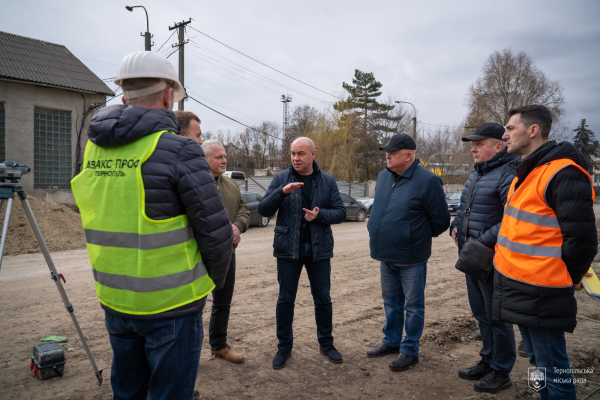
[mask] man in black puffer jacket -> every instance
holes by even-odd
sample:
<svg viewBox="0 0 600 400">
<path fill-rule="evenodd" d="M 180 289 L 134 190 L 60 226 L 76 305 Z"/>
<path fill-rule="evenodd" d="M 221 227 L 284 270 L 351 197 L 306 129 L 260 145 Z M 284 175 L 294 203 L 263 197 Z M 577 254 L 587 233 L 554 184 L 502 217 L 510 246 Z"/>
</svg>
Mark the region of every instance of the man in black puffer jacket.
<svg viewBox="0 0 600 400">
<path fill-rule="evenodd" d="M 123 105 L 110 106 L 100 110 L 90 123 L 83 171 L 72 181 L 73 192 L 81 212 L 98 296 L 105 313 L 105 322 L 113 352 L 111 377 L 114 399 L 145 399 L 148 392 L 153 399 L 192 399 L 203 338 L 202 311 L 207 293 L 223 286 L 232 252 L 233 232 L 226 209 L 201 147 L 195 140 L 180 136 L 176 118 L 172 110 L 174 102 L 183 99 L 185 92 L 168 60 L 157 53 L 140 51 L 126 56 L 119 68 L 115 82 L 124 89 Z"/>
<path fill-rule="evenodd" d="M 317 335 L 321 352 L 328 357 L 331 362 L 342 363 L 342 357 L 333 345 L 332 326 L 332 305 L 330 295 L 330 259 L 333 255 L 333 237 L 330 225 L 343 222 L 346 217 L 346 210 L 334 178 L 320 169 L 314 160 L 316 153 L 313 140 L 301 136 L 291 144 L 292 167 L 277 174 L 272 181 L 265 195 L 257 207 L 262 216 L 271 217 L 278 211 L 274 240 L 274 255 L 277 259 L 278 280 L 280 288 L 276 314 L 277 323 L 278 351 L 273 361 L 273 369 L 283 368 L 291 355 L 293 340 L 292 327 L 296 294 L 300 275 L 304 264 L 308 275 L 315 307 L 315 315 L 317 326 Z"/>
<path fill-rule="evenodd" d="M 593 207 L 594 195 L 585 157 L 569 142 L 559 143 L 548 140 L 552 122 L 551 112 L 544 106 L 530 105 L 511 110 L 504 137 L 510 154 L 520 154 L 521 158 L 508 165 L 515 173 L 516 177 L 511 186 L 498 240 L 494 262 L 496 269 L 493 303 L 493 317 L 498 320 L 518 324 L 531 364 L 545 371 L 546 386 L 540 390 L 541 399 L 576 399 L 576 392 L 568 356 L 564 332 L 573 332 L 576 325 L 577 305 L 573 290 L 581 290 L 581 282 L 597 252 L 597 232 Z"/>
<path fill-rule="evenodd" d="M 491 249 L 495 247 L 509 188 L 514 176 L 502 168 L 508 163 L 519 157 L 507 153 L 505 142 L 501 139 L 505 131 L 504 127 L 496 123 L 483 123 L 472 135 L 462 138 L 462 141 L 471 141 L 475 165 L 474 171 L 470 174 L 462 193 L 459 210 L 450 227 L 450 234 L 455 240 L 460 253 L 467 239 L 477 240 Z M 492 309 L 494 274 L 493 269 L 488 279 L 484 282 L 465 274 L 470 307 L 479 324 L 483 345 L 480 351 L 481 360 L 473 367 L 460 370 L 458 374 L 461 379 L 478 380 L 474 386 L 475 390 L 494 393 L 509 387 L 511 383 L 509 376 L 516 359 L 514 334 L 512 324 L 493 320 Z M 465 210 L 468 202 L 470 210 Z"/>
</svg>

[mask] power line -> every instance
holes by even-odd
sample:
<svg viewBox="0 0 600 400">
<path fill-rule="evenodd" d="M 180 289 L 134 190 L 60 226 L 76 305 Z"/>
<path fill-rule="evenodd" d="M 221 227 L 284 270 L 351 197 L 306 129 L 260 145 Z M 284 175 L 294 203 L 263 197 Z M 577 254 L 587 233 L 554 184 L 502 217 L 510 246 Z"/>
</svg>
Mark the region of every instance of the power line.
<svg viewBox="0 0 600 400">
<path fill-rule="evenodd" d="M 223 64 L 238 71 L 245 73 L 250 73 L 254 75 L 258 78 L 268 82 L 282 87 L 306 97 L 322 103 L 328 103 L 328 101 L 323 100 L 300 91 L 294 88 L 276 81 L 257 73 L 218 54 L 213 52 L 212 53 L 228 62 L 239 66 L 245 70 L 242 70 L 226 63 L 215 59 L 206 54 L 202 54 L 203 57 L 207 57 L 212 60 L 221 64 Z M 199 47 L 190 39 L 191 44 L 195 47 Z M 231 71 L 224 69 L 229 72 Z M 218 66 L 216 67 L 223 68 Z"/>
<path fill-rule="evenodd" d="M 260 119 L 244 113 L 240 111 L 212 100 L 203 96 L 195 95 L 197 96 L 204 100 L 209 102 L 214 103 L 224 108 L 228 109 L 245 117 L 252 119 L 261 123 L 264 121 Z"/>
<path fill-rule="evenodd" d="M 307 83 L 293 77 L 270 66 L 247 55 L 223 43 L 200 31 L 195 28 L 190 26 L 190 28 L 205 36 L 214 41 L 242 55 L 260 64 L 281 74 L 287 77 L 303 84 L 321 92 L 333 97 L 343 100 L 343 98 L 327 92 L 320 89 Z"/>
<path fill-rule="evenodd" d="M 284 142 L 289 142 L 286 140 L 259 130 L 243 123 L 218 111 L 210 107 L 196 99 L 190 96 L 187 97 L 192 100 L 193 100 L 214 112 L 218 114 L 252 130 L 265 135 Z"/>
<path fill-rule="evenodd" d="M 259 86 L 263 87 L 276 93 L 281 94 L 281 91 L 272 88 L 259 83 L 237 74 L 229 70 L 212 63 L 196 53 L 192 49 L 188 49 L 191 55 L 204 61 L 205 62 L 232 74 L 242 79 L 246 80 Z M 303 94 L 302 92 L 299 92 L 300 95 L 305 96 L 317 101 L 325 103 L 325 101 L 317 99 L 311 96 Z M 322 107 L 322 105 L 315 104 L 308 101 L 304 100 L 305 102 L 317 107 Z M 295 91 L 294 89 L 291 90 Z"/>
<path fill-rule="evenodd" d="M 165 44 L 170 40 L 175 33 L 174 31 L 169 37 L 160 47 L 156 52 L 160 52 L 160 51 Z"/>
<path fill-rule="evenodd" d="M 166 55 L 167 60 L 168 58 L 179 50 L 179 47 L 176 48 L 176 49 L 167 56 Z"/>
</svg>

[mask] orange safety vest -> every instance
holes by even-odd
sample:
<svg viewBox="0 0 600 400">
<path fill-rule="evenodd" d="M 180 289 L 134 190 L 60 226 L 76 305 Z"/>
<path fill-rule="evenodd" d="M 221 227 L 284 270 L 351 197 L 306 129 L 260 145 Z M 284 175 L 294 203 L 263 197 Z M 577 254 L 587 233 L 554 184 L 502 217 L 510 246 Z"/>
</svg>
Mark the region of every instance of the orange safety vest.
<svg viewBox="0 0 600 400">
<path fill-rule="evenodd" d="M 505 276 L 512 279 L 537 286 L 552 287 L 570 287 L 573 283 L 565 263 L 562 259 L 562 249 L 563 239 L 559 223 L 555 211 L 545 202 L 545 192 L 552 178 L 561 170 L 569 166 L 573 166 L 585 173 L 592 183 L 589 173 L 569 159 L 558 159 L 544 164 L 533 169 L 515 192 L 515 188 L 518 178 L 514 179 L 507 195 L 508 199 L 497 241 L 494 262 L 496 269 Z M 594 192 L 592 187 L 592 203 L 594 199 Z"/>
</svg>

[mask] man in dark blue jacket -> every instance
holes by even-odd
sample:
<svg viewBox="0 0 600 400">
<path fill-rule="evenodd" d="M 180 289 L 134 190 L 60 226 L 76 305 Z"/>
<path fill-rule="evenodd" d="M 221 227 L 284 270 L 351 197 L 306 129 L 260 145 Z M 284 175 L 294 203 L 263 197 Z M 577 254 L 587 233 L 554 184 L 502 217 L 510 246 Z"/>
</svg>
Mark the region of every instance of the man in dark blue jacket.
<svg viewBox="0 0 600 400">
<path fill-rule="evenodd" d="M 439 235 L 448 229 L 450 218 L 441 179 L 420 165 L 415 156 L 416 144 L 410 136 L 403 134 L 398 134 L 393 136 L 389 144 L 379 148 L 386 151 L 387 168 L 378 175 L 373 206 L 368 225 L 370 240 L 371 257 L 380 261 L 380 271 L 386 323 L 383 328 L 384 338 L 380 345 L 366 354 L 371 358 L 400 352 L 399 356 L 389 365 L 393 371 L 403 371 L 418 362 L 419 340 L 422 334 L 424 323 L 424 291 L 426 279 L 426 263 L 431 254 L 432 237 Z M 406 329 L 406 338 L 402 340 L 403 329 Z"/>
<path fill-rule="evenodd" d="M 503 167 L 519 156 L 507 153 L 506 144 L 502 139 L 506 128 L 497 123 L 483 123 L 472 135 L 461 138 L 464 142 L 471 141 L 475 166 L 468 179 L 462 193 L 459 210 L 451 225 L 450 234 L 454 238 L 460 252 L 467 239 L 477 240 L 491 249 L 495 247 L 503 216 L 508 191 L 514 176 Z M 469 303 L 474 316 L 478 321 L 483 344 L 480 354 L 481 358 L 475 366 L 458 371 L 459 378 L 478 381 L 474 384 L 475 391 L 495 393 L 511 386 L 510 374 L 516 358 L 514 333 L 512 324 L 492 319 L 492 306 L 494 279 L 493 269 L 487 281 L 483 282 L 469 275 L 465 275 L 467 286 Z M 469 201 L 469 210 L 465 209 Z"/>
<path fill-rule="evenodd" d="M 317 333 L 321 353 L 326 355 L 332 363 L 342 363 L 342 357 L 333 345 L 332 326 L 332 305 L 330 295 L 330 259 L 333 255 L 333 237 L 330 225 L 343 222 L 346 218 L 346 211 L 336 183 L 332 176 L 320 170 L 314 160 L 316 153 L 313 140 L 301 136 L 291 144 L 292 167 L 277 174 L 272 181 L 258 208 L 260 215 L 271 217 L 278 211 L 274 240 L 274 255 L 277 259 L 278 280 L 280 288 L 276 311 L 278 346 L 278 351 L 273 361 L 273 369 L 282 369 L 290 357 L 293 344 L 293 334 L 292 329 L 294 306 L 299 279 L 303 265 L 306 269 L 314 302 Z"/>
</svg>

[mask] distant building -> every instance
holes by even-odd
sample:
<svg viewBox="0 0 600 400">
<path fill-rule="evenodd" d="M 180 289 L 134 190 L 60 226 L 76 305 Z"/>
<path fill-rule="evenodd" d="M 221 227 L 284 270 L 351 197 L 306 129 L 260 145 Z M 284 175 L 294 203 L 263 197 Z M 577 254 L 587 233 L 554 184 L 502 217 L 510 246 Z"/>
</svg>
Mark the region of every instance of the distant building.
<svg viewBox="0 0 600 400">
<path fill-rule="evenodd" d="M 28 194 L 59 202 L 74 203 L 69 181 L 81 167 L 85 145 L 87 141 L 87 127 L 95 109 L 106 102 L 106 96 L 114 96 L 113 91 L 64 46 L 0 31 L 0 162 L 5 160 L 28 164 L 33 170 L 20 181 Z"/>
</svg>

